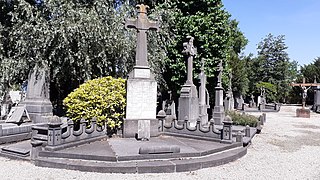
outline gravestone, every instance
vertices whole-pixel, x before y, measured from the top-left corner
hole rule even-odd
[[[187,55],[188,57],[188,64],[187,79],[186,83],[182,86],[180,98],[179,97],[178,116],[179,120],[188,120],[188,122],[192,125],[190,126],[195,126],[197,121],[199,117],[199,102],[197,90],[196,86],[193,83],[193,77],[192,73],[193,69],[193,59],[196,54],[196,49],[193,45],[194,38],[189,36],[188,37],[186,37],[190,41],[183,43],[184,49],[183,53]]]
[[[223,104],[223,90],[224,92],[222,85],[222,70],[223,72],[222,60],[221,60],[218,67],[218,71],[219,71],[217,87],[215,87],[215,104],[213,112],[213,116],[214,124],[217,125],[222,125],[222,121],[224,120],[225,114]]]
[[[22,99],[22,92],[20,91],[9,91],[9,94],[11,99],[14,105],[15,104],[16,105],[20,103]]]
[[[204,61],[202,58],[201,64],[202,62],[201,73],[199,74],[200,84],[199,92],[200,116],[201,125],[206,125],[208,122],[208,115],[207,111],[210,107],[209,102],[209,94],[206,88],[207,77],[204,70]]]
[[[157,84],[151,72],[148,64],[147,55],[147,30],[158,30],[158,24],[155,22],[149,20],[147,16],[147,10],[148,6],[142,4],[137,6],[138,8],[138,15],[136,19],[127,19],[124,25],[128,28],[133,28],[137,30],[137,45],[136,50],[135,65],[129,76],[127,83],[127,96],[126,117],[124,121],[123,136],[128,138],[131,137],[135,137],[138,139],[148,140],[151,136],[156,136],[158,133],[158,122],[156,118],[157,98]]]
[[[18,105],[20,106],[12,107],[12,108],[10,112],[7,117],[5,122],[7,123],[11,123],[20,124],[26,122],[30,122],[31,120],[29,114],[26,109],[26,106],[24,105]]]
[[[46,118],[43,117],[45,116],[51,116],[53,115],[52,110],[53,109],[52,104],[50,101],[49,90],[49,85],[50,83],[48,67],[45,66],[41,68],[39,66],[35,66],[35,67],[29,74],[28,80],[27,93],[25,101],[21,102],[21,104],[25,105],[30,117],[33,123],[45,123],[47,122]]]
[[[224,105],[225,111],[230,111],[234,110],[234,101],[232,89],[232,75],[230,72],[229,77],[229,85],[227,93],[226,91],[226,96],[224,101]]]
[[[3,95],[3,100],[1,106],[1,113],[0,111],[1,119],[0,117],[1,121],[2,119],[6,119],[6,118],[10,111],[13,105],[13,103],[9,94],[10,93],[5,93],[4,97]]]
[[[314,90],[314,100],[313,107],[313,111],[318,112],[320,111],[320,86],[317,86]]]

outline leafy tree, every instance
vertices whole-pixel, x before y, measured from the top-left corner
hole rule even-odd
[[[115,4],[112,0],[78,1],[66,0],[62,1],[54,0],[49,0],[42,3],[38,4],[25,0],[13,0],[13,8],[11,8],[9,22],[3,23],[4,29],[1,29],[1,35],[6,34],[7,38],[2,38],[1,59],[2,68],[0,77],[3,81],[2,85],[7,88],[13,83],[19,84],[27,77],[28,71],[36,64],[46,63],[50,68],[51,76],[51,100],[56,104],[62,104],[62,99],[80,84],[85,81],[93,78],[111,75],[115,77],[125,77],[133,66],[135,49],[135,32],[124,29],[123,21],[125,17],[129,17],[133,11],[132,7],[125,3],[121,7],[115,8]],[[7,4],[2,6],[8,8]]]
[[[284,41],[285,40],[283,35],[276,36],[276,37],[269,33],[258,45],[258,56],[252,59],[252,62],[250,62],[250,71],[254,72],[249,77],[250,82],[251,82],[250,86],[251,92],[259,93],[259,89],[256,88],[254,84],[261,82],[266,82],[271,84],[276,87],[276,91],[274,97],[274,101],[284,102],[288,99],[291,87],[289,85],[296,76],[297,74],[297,62],[293,61],[290,61],[288,54],[286,51],[287,47]]]
[[[194,75],[200,74],[201,60],[205,60],[205,69],[208,76],[208,88],[212,98],[214,98],[214,89],[216,82],[217,73],[216,71],[218,63],[223,59],[225,70],[225,74],[223,79],[227,79],[227,75],[231,67],[227,65],[231,59],[231,51],[235,57],[239,52],[238,50],[243,48],[247,41],[237,27],[237,21],[230,21],[230,14],[224,10],[221,0],[195,0],[191,1],[169,0],[164,3],[157,6],[157,10],[162,9],[171,13],[160,17],[163,26],[166,26],[161,30],[165,32],[168,41],[164,44],[167,55],[164,60],[164,67],[162,71],[162,77],[166,84],[166,89],[170,89],[173,93],[173,97],[175,100],[178,96],[177,92],[181,89],[181,85],[186,81],[186,58],[182,54],[183,47],[182,45],[186,40],[186,36],[191,34],[195,39],[194,44],[197,48],[197,55],[194,61]],[[198,81],[194,80],[194,81],[197,86]],[[240,34],[242,37],[238,38]]]

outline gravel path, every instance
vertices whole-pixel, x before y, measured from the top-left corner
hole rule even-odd
[[[28,162],[7,159],[0,156],[0,179],[47,179],[51,180],[59,179],[63,180],[70,179],[113,179],[134,179],[138,180],[145,179],[175,179],[192,180],[199,179],[203,180],[208,179],[298,179],[320,179],[320,114],[311,113],[311,119],[295,118],[295,109],[298,107],[281,107],[280,113],[267,113],[267,122],[262,130],[261,134],[255,136],[246,156],[228,164],[216,167],[204,169],[192,172],[168,174],[113,174],[89,173],[76,171],[36,167],[32,164]]]

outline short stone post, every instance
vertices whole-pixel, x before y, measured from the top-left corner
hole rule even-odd
[[[242,110],[245,111],[246,104],[244,102],[242,105]]]
[[[156,117],[159,121],[159,132],[163,132],[164,122],[166,116],[167,116],[165,111],[164,110],[160,110],[157,115]]]
[[[43,142],[39,141],[31,141],[32,148],[31,151],[31,160],[35,160],[39,157],[39,153],[42,149]]]
[[[0,125],[0,137],[3,136],[2,125]]]
[[[243,140],[243,135],[241,131],[238,131],[237,135],[236,133],[236,142],[241,142],[242,144]]]
[[[222,139],[221,142],[224,143],[231,143],[233,142],[232,137],[232,124],[233,122],[231,117],[229,116],[225,116],[223,123],[222,135]]]
[[[61,132],[62,128],[61,127],[62,123],[60,118],[56,116],[50,118],[48,125],[48,146],[55,146],[61,144]]]
[[[245,129],[245,135],[246,137],[250,137],[251,135],[250,131],[250,127],[247,125]]]
[[[264,113],[262,114],[263,118],[263,122],[266,123],[266,113]]]
[[[259,121],[261,125],[264,125],[264,120],[262,119],[264,119],[263,116],[264,115],[260,115],[259,117]]]

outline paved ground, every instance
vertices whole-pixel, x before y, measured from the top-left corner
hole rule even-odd
[[[312,114],[310,119],[298,118],[295,117],[295,109],[298,107],[282,107],[280,113],[267,113],[267,122],[264,127],[261,134],[257,135],[253,140],[252,144],[248,149],[247,155],[237,161],[221,166],[185,173],[163,174],[112,174],[90,173],[66,170],[36,167],[32,164],[28,162],[7,159],[0,157],[0,175],[1,179],[90,179],[134,179],[138,180],[145,179],[181,179],[185,180],[206,179],[295,179],[320,179],[320,114]]]

